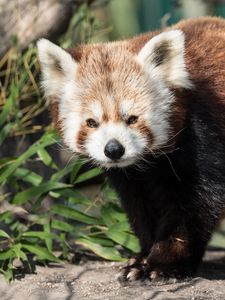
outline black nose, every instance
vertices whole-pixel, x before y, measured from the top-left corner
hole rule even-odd
[[[104,151],[105,155],[109,158],[113,160],[116,160],[122,157],[125,152],[125,149],[122,144],[121,144],[115,139],[111,139],[106,145]]]

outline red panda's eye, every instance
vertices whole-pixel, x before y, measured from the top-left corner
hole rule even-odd
[[[95,120],[90,118],[91,119],[87,119],[86,122],[87,126],[91,128],[97,128],[99,125]]]
[[[137,116],[133,115],[131,116],[127,119],[127,123],[128,125],[135,124],[137,122],[138,118]]]

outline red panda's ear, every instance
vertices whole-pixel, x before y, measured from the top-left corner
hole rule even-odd
[[[38,50],[38,55],[41,66],[43,82],[42,81],[46,96],[52,96],[57,98],[58,93],[59,94],[63,84],[70,80],[75,80],[76,73],[77,67],[77,63],[72,57],[69,53],[60,47],[45,39],[40,39],[37,44]]]
[[[138,60],[141,64],[145,70],[148,75],[152,78],[163,81],[170,87],[179,88],[191,88],[192,85],[185,65],[184,48],[184,35],[182,31],[178,30],[173,30],[171,31],[164,32],[154,37],[148,41],[140,51],[138,55]]]

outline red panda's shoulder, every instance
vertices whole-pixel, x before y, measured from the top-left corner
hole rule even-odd
[[[213,30],[214,31],[224,31],[225,29],[225,21],[223,18],[217,17],[210,17],[209,16],[205,17],[192,18],[184,20],[183,20],[171,27],[175,29],[180,29],[185,31],[188,32],[205,32]]]

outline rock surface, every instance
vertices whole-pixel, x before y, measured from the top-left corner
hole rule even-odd
[[[205,256],[204,261],[197,275],[194,279],[185,282],[157,283],[139,283],[122,286],[117,282],[116,277],[120,263],[105,262],[99,261],[90,261],[77,265],[67,264],[48,267],[36,267],[36,274],[29,274],[19,280],[18,279],[8,285],[2,276],[0,278],[0,300],[82,300],[86,299],[105,300],[125,300],[129,299],[148,300],[152,299],[159,300],[185,299],[194,300],[225,300],[225,251],[208,251]]]

